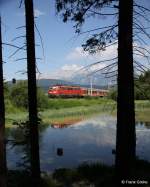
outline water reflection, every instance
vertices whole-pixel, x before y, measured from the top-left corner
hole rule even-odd
[[[67,128],[67,127],[80,124],[79,122],[83,123],[83,121],[81,120],[77,120],[79,121],[75,121],[69,122],[71,121],[60,123],[55,123],[49,125],[53,128]],[[150,122],[145,122],[139,121],[137,122],[136,123],[136,127],[138,130],[141,129],[146,129],[144,130],[149,129],[150,129]],[[97,119],[93,120],[92,119],[92,123],[95,121],[97,121]],[[86,123],[90,121],[88,119],[88,121],[84,121],[84,123],[87,122]],[[102,123],[101,124],[102,126]]]
[[[146,129],[144,130],[149,129],[150,129],[150,122],[144,122],[140,121],[142,122],[136,122],[136,127],[139,129]]]
[[[115,159],[115,155],[111,153],[114,148],[115,150],[116,134],[116,118],[109,116],[101,116],[96,118],[72,124],[55,124],[42,128],[40,134],[40,146],[41,168],[44,171],[52,171],[58,168],[65,167],[74,167],[82,163],[97,162],[101,162],[110,165],[114,164]],[[138,122],[136,127],[137,133],[137,153],[138,157],[150,161],[149,154],[150,156],[150,150],[149,146],[150,142],[150,138],[149,123],[144,124],[143,122]],[[21,149],[19,153],[17,148],[10,149],[9,144],[7,148],[8,152],[8,159],[10,168],[16,167],[16,163],[21,157]],[[13,131],[17,131],[17,129],[12,129],[10,133],[9,132],[9,137],[11,137]]]

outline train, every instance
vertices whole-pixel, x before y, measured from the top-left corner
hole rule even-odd
[[[105,97],[107,96],[109,91],[107,90],[98,89],[92,88],[88,88],[77,86],[60,85],[55,85],[51,87],[50,87],[48,91],[48,95],[50,98],[55,97],[66,97],[64,98],[71,97],[84,97],[88,96],[95,97]]]

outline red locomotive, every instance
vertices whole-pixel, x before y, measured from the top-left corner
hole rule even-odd
[[[95,97],[95,96],[99,97],[103,97],[108,95],[108,90],[94,89],[84,88],[79,86],[75,86],[59,85],[55,85],[57,86],[53,86],[49,88],[48,92],[48,96],[51,97],[78,97],[91,96]]]

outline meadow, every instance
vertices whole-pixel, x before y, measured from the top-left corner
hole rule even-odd
[[[110,99],[104,98],[70,98],[66,99],[62,98],[55,98],[51,99],[48,99],[47,107],[44,109],[40,109],[39,112],[39,116],[45,124],[70,123],[82,120],[104,113],[108,115],[112,115],[115,116],[116,114],[116,102]],[[13,121],[19,121],[27,119],[28,114],[26,110],[22,108],[18,108],[14,106],[10,103],[6,103],[6,122],[7,126],[11,125]],[[149,122],[150,120],[150,101],[148,100],[137,100],[139,101],[135,101],[135,108],[136,120],[138,121]]]

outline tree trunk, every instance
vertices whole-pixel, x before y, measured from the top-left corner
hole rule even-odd
[[[6,155],[5,138],[5,110],[4,97],[4,93],[3,76],[3,67],[2,50],[2,41],[1,24],[1,17],[0,19],[0,185],[1,187],[5,187],[7,186],[7,182],[6,178],[7,174],[6,159]]]
[[[135,122],[134,99],[134,81],[133,58],[133,0],[119,0],[119,20],[118,50],[118,87],[117,110],[117,125],[116,148],[116,168],[117,180],[120,185],[121,180],[125,180],[130,178],[132,171],[134,168],[136,143],[135,128]]]
[[[25,0],[25,4],[26,24],[26,30],[27,50],[27,62],[28,82],[28,95],[29,109],[29,113],[30,133],[30,140],[31,150],[30,154],[31,158],[31,171],[33,186],[39,186],[40,178],[40,169],[39,150],[39,141],[38,126],[37,107],[37,96],[36,77],[36,68],[35,49],[35,45],[34,26],[34,21],[33,4],[33,0]]]

